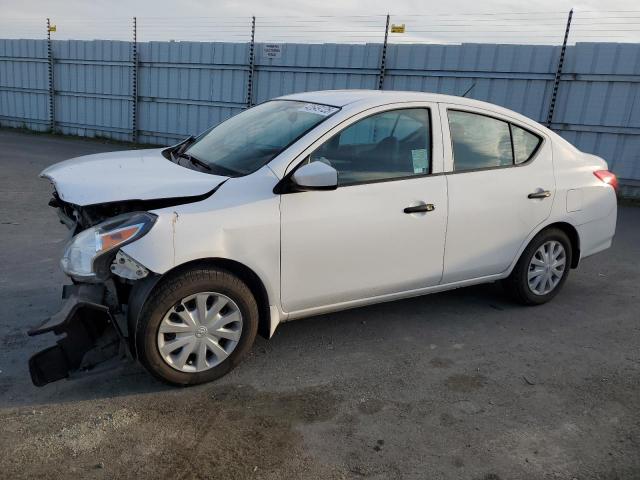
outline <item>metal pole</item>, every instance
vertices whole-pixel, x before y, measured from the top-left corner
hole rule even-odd
[[[51,25],[50,18],[46,18],[47,38],[48,72],[48,84],[49,106],[49,127],[51,132],[55,134],[55,102],[54,79],[54,64],[52,52],[51,31]]]
[[[571,9],[568,16],[564,38],[560,53],[558,64],[554,80],[553,89],[546,122],[546,126],[550,128],[553,118],[559,85],[561,78],[568,37],[570,32],[570,27],[573,13],[573,9]]]
[[[247,85],[247,94],[246,105],[249,109],[253,104],[253,84],[254,80],[255,60],[255,16],[252,16],[251,29],[251,38],[249,48],[248,70]]]
[[[137,38],[137,18],[133,16],[133,34],[131,47],[132,49],[132,68],[131,79],[132,83],[131,88],[132,93],[131,98],[132,105],[131,112],[131,136],[132,142],[137,142],[138,138],[138,118],[137,114],[138,104],[138,61]]]
[[[390,15],[387,13],[386,20],[385,33],[381,56],[379,76],[378,83],[378,89],[382,91],[384,84],[384,80],[386,64],[386,59],[388,39],[390,19]]]

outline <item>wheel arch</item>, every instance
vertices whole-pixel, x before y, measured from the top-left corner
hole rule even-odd
[[[547,225],[538,232],[536,234],[548,229],[552,228],[556,228],[564,232],[568,237],[571,243],[572,251],[572,255],[571,268],[577,268],[580,260],[580,239],[579,234],[577,230],[574,226],[567,222],[555,222]]]
[[[575,269],[579,264],[581,254],[580,253],[580,236],[575,226],[565,221],[558,221],[546,224],[545,224],[534,230],[521,246],[516,256],[507,270],[502,274],[505,278],[512,272],[524,251],[531,242],[537,235],[546,230],[552,228],[557,228],[564,232],[568,237],[571,243],[572,251],[572,255],[571,268]]]
[[[268,293],[263,282],[254,270],[239,262],[231,259],[215,257],[194,260],[176,266],[161,275],[154,275],[141,280],[135,283],[130,295],[129,302],[128,316],[129,344],[132,352],[135,356],[135,329],[139,315],[150,294],[162,280],[169,277],[194,268],[219,268],[237,276],[248,286],[255,298],[258,305],[258,334],[268,339],[271,335],[272,330],[271,326],[272,320]]]

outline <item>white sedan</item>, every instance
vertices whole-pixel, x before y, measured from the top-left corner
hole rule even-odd
[[[130,354],[161,380],[178,385],[205,383],[225,374],[247,354],[257,333],[270,337],[281,322],[334,311],[500,280],[515,300],[529,306],[551,301],[580,260],[610,247],[616,229],[616,180],[603,159],[581,152],[552,131],[513,111],[470,99],[428,93],[350,90],[310,92],[277,98],[240,113],[212,129],[172,147],[83,156],[51,166],[41,174],[55,186],[51,204],[73,232],[60,264],[73,283],[64,287],[62,310],[30,334],[67,333],[57,344],[33,356],[29,362],[33,382],[39,386],[68,376],[72,371],[89,369],[125,344]]]

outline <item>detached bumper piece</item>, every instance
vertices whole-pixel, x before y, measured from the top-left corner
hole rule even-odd
[[[63,295],[64,303],[60,311],[40,326],[28,332],[29,337],[51,332],[57,335],[67,334],[57,342],[57,344],[39,352],[30,358],[29,367],[33,385],[40,386],[68,377],[74,371],[93,366],[87,363],[87,359],[97,360],[101,355],[96,356],[94,351],[98,349],[109,357],[118,354],[119,340],[113,327],[113,320],[108,307],[103,304],[106,288],[102,285],[79,284],[63,286]],[[112,339],[105,342],[105,336]]]

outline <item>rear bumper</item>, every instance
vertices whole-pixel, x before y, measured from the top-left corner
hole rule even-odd
[[[617,209],[615,204],[613,210],[608,215],[577,226],[576,228],[580,238],[580,243],[581,259],[583,259],[600,252],[610,247],[615,234],[617,219]]]
[[[57,335],[65,335],[54,345],[32,356],[28,362],[32,381],[38,387],[68,377],[73,372],[83,368],[89,368],[117,354],[120,342],[116,324],[113,320],[109,307],[105,303],[106,287],[102,285],[77,284],[63,286],[64,303],[60,311],[38,327],[28,331],[29,337],[51,332]]]

